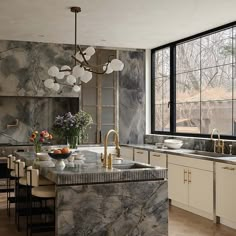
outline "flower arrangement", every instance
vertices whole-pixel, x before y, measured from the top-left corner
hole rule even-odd
[[[29,139],[34,145],[35,151],[37,153],[41,151],[42,144],[46,141],[44,140],[51,140],[53,138],[51,134],[46,130],[41,131],[40,133],[36,130],[37,131],[33,131]]]
[[[87,127],[93,123],[93,122],[92,118],[90,114],[82,110],[80,111],[74,115],[71,114],[71,112],[66,113],[62,116],[58,115],[55,119],[53,126],[53,132],[58,136],[63,138],[74,137],[78,137],[78,138],[77,142],[81,143],[82,142],[86,139],[87,139],[87,135],[86,131]],[[72,143],[71,148],[75,148],[76,144]]]

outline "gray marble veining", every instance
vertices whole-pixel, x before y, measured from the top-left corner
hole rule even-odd
[[[168,208],[167,181],[143,181],[136,182],[109,184],[74,186],[57,187],[56,213],[57,217],[56,228],[56,235],[61,236],[142,236],[168,236]]]
[[[119,58],[124,62],[125,66],[123,70],[119,74],[119,111],[120,115],[119,119],[119,123],[120,139],[121,143],[137,143],[142,144],[144,139],[145,129],[145,52],[143,51],[138,52],[120,51]]]
[[[40,174],[45,177],[52,181],[58,185],[86,184],[99,183],[107,183],[126,182],[133,181],[150,180],[154,180],[165,179],[167,175],[167,170],[164,168],[152,167],[154,168],[128,169],[122,170],[114,168],[110,170],[102,167],[99,155],[97,153],[88,151],[81,151],[84,155],[85,159],[85,163],[81,164],[82,163],[76,164],[75,162],[75,167],[67,167],[61,171],[55,169],[57,168],[43,166],[39,166],[40,170]],[[26,164],[32,163],[35,157],[33,153],[16,152],[17,157],[22,159],[26,161]],[[131,163],[128,160],[127,163]]]

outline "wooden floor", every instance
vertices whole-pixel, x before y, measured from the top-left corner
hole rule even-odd
[[[170,207],[169,216],[169,236],[236,236],[236,230],[227,227],[222,225],[216,225],[209,220],[193,214],[180,209],[175,207]],[[21,236],[26,235],[25,231],[17,232],[14,222],[14,214],[10,219],[6,214],[6,194],[0,193],[0,236]],[[52,236],[52,233],[48,234],[44,233],[45,234],[34,234],[37,235],[48,236]]]

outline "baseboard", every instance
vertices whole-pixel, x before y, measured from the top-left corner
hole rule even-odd
[[[231,221],[222,217],[220,217],[220,223],[231,228],[236,229],[236,222]]]
[[[171,201],[171,205],[178,207],[185,210],[193,213],[200,216],[204,217],[208,219],[213,220],[213,214],[208,213],[204,211],[196,209],[192,207],[190,207],[182,203],[176,202],[178,201],[171,200],[170,203]]]

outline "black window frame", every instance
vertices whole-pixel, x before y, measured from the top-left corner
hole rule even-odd
[[[173,135],[178,136],[194,137],[205,138],[210,138],[210,134],[184,133],[176,132],[176,75],[176,46],[179,44],[194,40],[201,37],[216,33],[219,31],[226,30],[229,28],[236,27],[236,20],[227,24],[222,25],[218,27],[208,30],[202,32],[182,39],[151,49],[151,134]],[[156,131],[155,128],[155,72],[154,67],[155,69],[155,63],[154,56],[156,51],[161,50],[166,48],[170,48],[170,103],[169,101],[170,109],[170,131]],[[236,140],[236,136],[230,135],[221,135],[222,139],[227,139]]]

